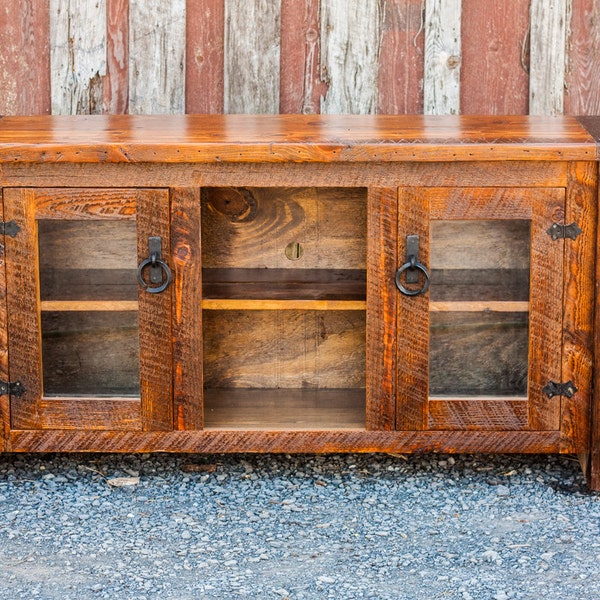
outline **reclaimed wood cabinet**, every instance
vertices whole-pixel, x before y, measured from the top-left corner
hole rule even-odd
[[[593,489],[600,487],[593,389],[597,227],[597,154],[593,119],[517,117],[453,117],[183,115],[177,116],[7,117],[0,120],[3,243],[0,270],[0,409],[2,450],[10,452],[65,451],[280,452],[536,452],[577,454]]]

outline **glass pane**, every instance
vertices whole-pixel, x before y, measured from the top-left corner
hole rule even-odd
[[[530,221],[434,221],[431,228],[430,359],[430,396],[526,396],[528,375],[529,275]]]
[[[42,340],[43,386],[45,396],[139,396],[139,354],[136,269],[137,259],[136,226],[134,221],[42,221],[38,221]]]

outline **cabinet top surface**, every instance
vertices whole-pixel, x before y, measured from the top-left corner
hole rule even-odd
[[[596,160],[597,150],[594,138],[574,117],[492,116],[273,115],[100,115],[96,116],[60,116],[0,117],[0,162],[142,162],[165,163],[211,162],[332,162],[520,160]]]

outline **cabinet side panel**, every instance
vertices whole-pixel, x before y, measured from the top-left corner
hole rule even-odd
[[[5,246],[3,240],[0,249],[0,380],[8,381],[8,343],[6,299]],[[0,451],[4,451],[7,449],[8,437],[10,426],[10,407],[8,394],[0,397]],[[0,205],[0,220],[4,221],[3,201]]]
[[[397,299],[397,377],[396,428],[400,430],[424,430],[428,422],[427,405],[429,389],[429,337],[430,331],[429,308],[429,293],[416,296],[401,296],[398,291]],[[418,262],[429,267],[429,205],[430,197],[427,190],[420,188],[401,188],[398,197],[398,267],[407,260],[406,239],[408,235],[419,235],[419,251]]]
[[[592,394],[592,384],[594,297],[595,280],[594,273],[595,245],[597,222],[597,198],[596,194],[597,164],[588,162],[570,164],[567,194],[565,223],[577,223],[583,232],[574,240],[565,240],[564,315],[562,381],[573,381],[578,390],[571,399],[562,397],[561,412],[564,451],[586,453],[589,449],[590,421],[590,406]]]
[[[396,297],[397,291],[394,284],[394,274],[397,267],[397,188],[371,188],[368,193],[367,252],[367,378],[366,382],[367,392],[366,421],[367,429],[375,430],[379,429],[390,430],[395,428],[395,390],[396,308]]]
[[[145,431],[156,430],[164,431],[173,429],[172,396],[172,366],[171,299],[170,288],[161,293],[148,293],[139,287],[140,379],[140,384],[142,403],[142,427]],[[168,261],[170,242],[168,192],[164,190],[139,190],[137,200],[137,214],[138,258],[140,262],[149,256],[148,242],[149,236],[160,236],[162,240],[162,257]]]
[[[174,411],[175,429],[201,429],[203,425],[202,319],[201,303],[202,297],[200,234],[200,188],[180,189],[171,190],[172,221],[171,226],[171,248],[174,279],[173,298],[174,305],[173,316],[173,341]]]

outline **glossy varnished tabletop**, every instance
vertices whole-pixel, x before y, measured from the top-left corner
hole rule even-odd
[[[525,116],[503,117],[478,116],[288,115],[160,115],[146,116],[126,115],[106,116],[64,116],[0,117],[0,162],[152,162],[173,163],[216,162],[336,162],[514,160],[596,160],[597,152],[594,138],[574,117],[541,117]]]

